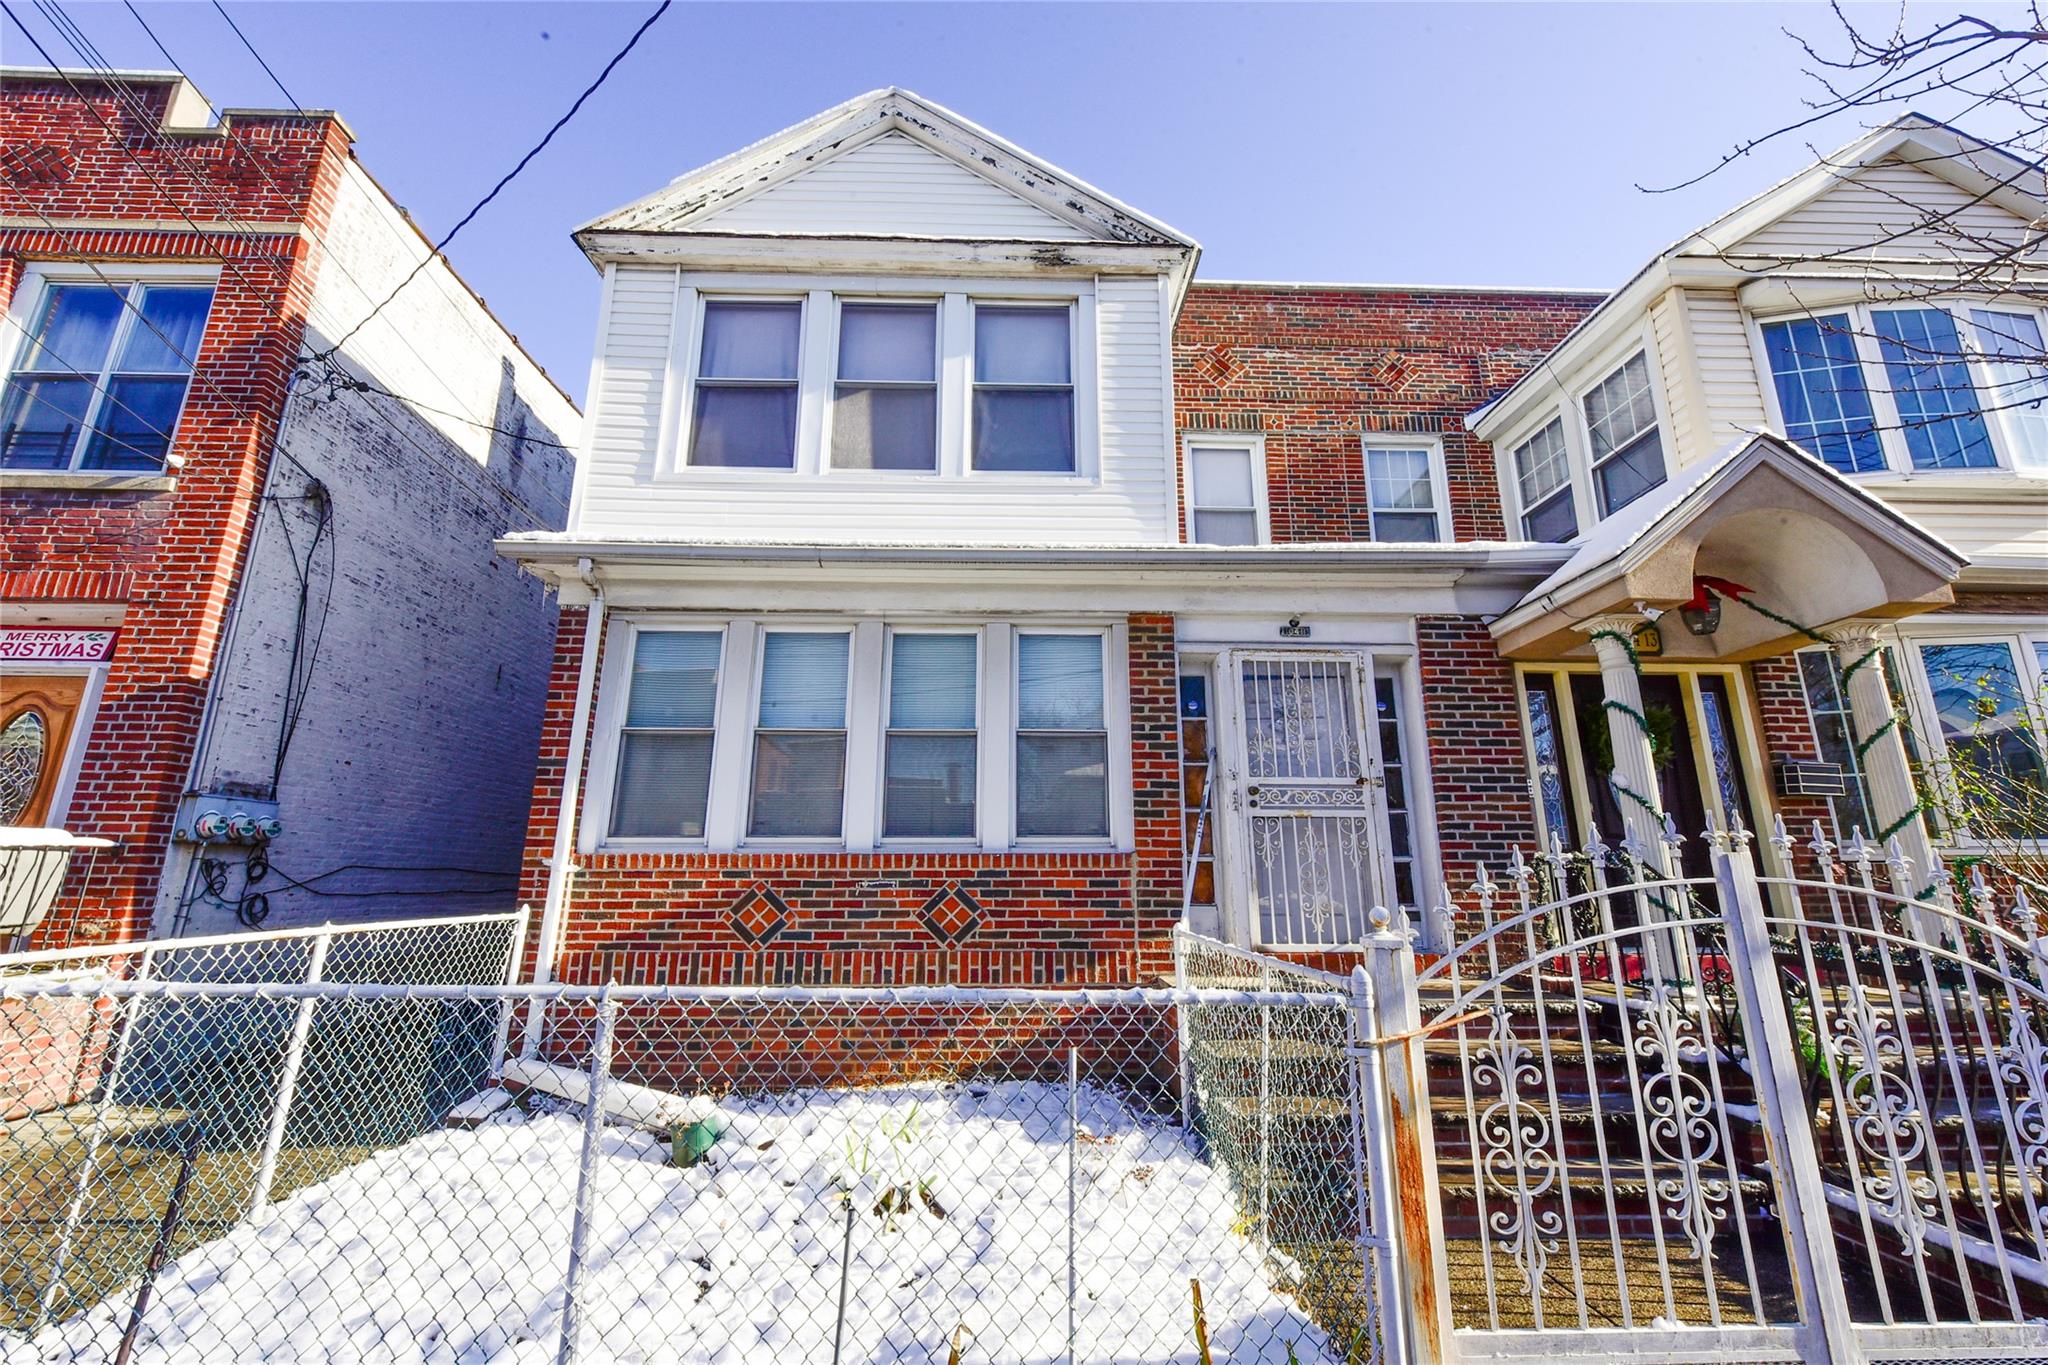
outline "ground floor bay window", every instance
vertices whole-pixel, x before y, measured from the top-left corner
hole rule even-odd
[[[700,616],[680,613],[621,613],[610,624],[599,690],[583,829],[586,849],[1112,849],[1131,845],[1130,735],[1127,630],[1123,622],[1060,618],[1000,620]]]

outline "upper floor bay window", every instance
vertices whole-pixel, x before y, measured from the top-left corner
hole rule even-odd
[[[1072,473],[1075,469],[1075,403],[1072,354],[1072,309],[1066,306],[980,304],[975,307],[972,468],[982,470]]]
[[[1436,542],[1450,539],[1448,505],[1441,450],[1435,443],[1383,443],[1370,439],[1365,448],[1370,536],[1376,542]]]
[[[1267,539],[1262,449],[1255,443],[1231,444],[1226,438],[1190,438],[1187,447],[1187,480],[1189,503],[1189,540],[1195,543],[1214,545],[1256,545]]]
[[[1659,426],[1647,354],[1640,351],[1585,396],[1584,405],[1596,501],[1601,517],[1609,516],[1664,482],[1666,474]]]
[[[157,471],[163,468],[187,394],[213,294],[211,285],[132,281],[109,284],[96,278],[91,281],[44,281],[0,399],[0,467],[21,470]]]
[[[1576,537],[1578,530],[1571,472],[1563,419],[1558,417],[1515,448],[1513,459],[1521,502],[1523,534],[1531,541],[1562,542]]]
[[[837,366],[831,418],[831,465],[838,469],[936,471],[938,463],[938,305],[931,303],[848,303],[840,305]]]
[[[628,614],[613,619],[594,724],[585,847],[822,847],[866,850],[885,848],[1129,848],[1132,833],[1129,706],[1123,625],[895,622],[876,619],[794,620]]]
[[[1778,419],[1788,436],[1845,474],[2006,469],[2048,476],[2048,365],[2039,313],[2022,308],[1952,308],[1937,302],[1910,306],[1857,305],[1808,317],[1763,321],[1758,327]]]
[[[795,462],[799,388],[799,355],[803,310],[801,301],[713,300],[705,303],[693,413],[689,462],[700,466],[776,469],[793,469]]]

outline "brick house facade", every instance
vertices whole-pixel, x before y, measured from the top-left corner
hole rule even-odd
[[[1931,683],[1953,637],[1974,649],[2048,652],[2048,543],[1906,481],[1864,480],[1868,498],[1789,441],[1745,329],[1773,324],[1695,265],[1681,281],[1665,258],[1618,293],[1203,282],[1192,240],[906,91],[884,90],[826,112],[577,230],[605,285],[588,443],[569,529],[503,539],[503,551],[559,590],[564,606],[521,890],[541,914],[534,970],[576,980],[1105,983],[1163,976],[1175,925],[1345,967],[1378,904],[1401,910],[1425,950],[1469,930],[1449,905],[1520,851],[1599,838],[1657,856],[1665,824],[1769,820],[1939,838],[1891,785],[1882,717],[1844,671],[1880,643],[1925,750],[1947,742]],[[2002,437],[1981,496],[2042,504],[2022,449]],[[1861,148],[1872,159],[1935,136],[1917,123]],[[1725,618],[1695,632],[1682,613],[1715,590]],[[755,418],[732,417],[732,384],[750,384]],[[878,419],[878,386],[907,414]],[[1823,183],[1779,208],[1808,213]]]
[[[0,107],[0,303],[11,319],[0,356],[9,384],[0,474],[0,635],[7,646],[0,726],[8,762],[0,818],[105,838],[114,846],[76,864],[61,900],[31,942],[41,946],[363,915],[443,910],[509,893],[523,813],[554,607],[489,552],[490,537],[509,526],[559,527],[565,512],[575,410],[443,264],[432,264],[383,319],[347,334],[430,248],[355,162],[346,125],[329,112],[234,110],[218,116],[182,77],[9,71]],[[192,795],[283,824],[273,837],[191,839]],[[421,739],[389,698],[440,678],[465,705],[431,715],[455,733]],[[474,821],[449,799],[445,762],[466,752],[486,798]],[[442,825],[447,857],[421,858],[390,832]],[[425,862],[475,868],[475,875],[360,873]],[[398,764],[425,765],[427,791],[392,774]],[[482,713],[496,678],[500,715]]]

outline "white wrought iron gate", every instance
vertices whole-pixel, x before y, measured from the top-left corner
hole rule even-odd
[[[1369,910],[1393,899],[1384,785],[1373,706],[1371,654],[1362,651],[1302,650],[1228,650],[1218,657],[1221,800],[1218,804],[1224,856],[1219,878],[1227,929],[1238,943],[1292,949],[1358,946],[1369,932]]]
[[[1663,877],[1634,849],[1552,850],[1481,877],[1451,953],[1418,969],[1402,935],[1382,932],[1367,943],[1385,1059],[1384,1103],[1362,1097],[1367,1122],[1385,1123],[1398,1156],[1403,1312],[1415,1341],[1442,1344],[1421,1358],[1860,1361],[2006,1361],[2048,1356],[2048,993],[2048,938],[2022,894],[1912,866],[1895,848],[1794,841],[1780,826],[1769,873],[1757,874],[1744,831],[1711,836],[1712,878]]]

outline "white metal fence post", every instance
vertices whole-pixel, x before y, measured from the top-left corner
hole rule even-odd
[[[1272,1242],[1270,1223],[1271,1141],[1272,1123],[1271,1056],[1271,1005],[1261,1003],[1258,1008],[1260,1022],[1258,1128],[1258,1235],[1262,1251],[1270,1249]],[[1262,994],[1274,990],[1270,968],[1261,963],[1256,986]]]
[[[1864,1358],[1856,1340],[1835,1247],[1829,1207],[1822,1192],[1818,1151],[1808,1122],[1794,1050],[1792,1028],[1778,979],[1761,890],[1748,852],[1749,834],[1738,826],[1732,833],[1710,830],[1714,876],[1728,933],[1731,969],[1771,1164],[1777,1178],[1795,1284],[1806,1338],[1801,1358],[1813,1365],[1855,1365]]]
[[[522,904],[512,926],[503,980],[508,986],[517,984],[532,911],[530,904]],[[509,1047],[511,1022],[515,1003],[509,994],[500,1004],[489,1075],[492,1080],[501,1078]]]
[[[1361,965],[1352,970],[1347,1026],[1348,1081],[1357,1236],[1361,1261],[1361,1288],[1368,1312],[1376,1317],[1381,1362],[1406,1362],[1408,1334],[1402,1312],[1395,1235],[1399,1215],[1386,1122],[1384,1065],[1370,979]]]
[[[592,1036],[588,1099],[586,1104],[573,1209],[569,1259],[565,1280],[563,1318],[557,1357],[558,1365],[574,1365],[580,1350],[581,1319],[580,1284],[588,1252],[589,1232],[595,1215],[596,1167],[601,1135],[605,1095],[609,1080],[613,1020],[616,1007],[611,997],[611,986],[608,982],[599,997]]]
[[[1189,1005],[1183,1000],[1175,1004],[1179,1053],[1179,1068],[1181,1124],[1184,1131],[1192,1132],[1194,1128],[1195,1074],[1192,1053],[1192,1024]],[[1174,958],[1174,986],[1177,991],[1186,991],[1189,986],[1187,959],[1189,948],[1188,931],[1184,925],[1176,925],[1172,935]]]
[[[1375,907],[1365,947],[1375,1019],[1375,1037],[1384,1073],[1386,1146],[1391,1159],[1394,1217],[1387,1231],[1398,1299],[1380,1308],[1385,1317],[1401,1316],[1400,1331],[1411,1361],[1456,1363],[1458,1356],[1452,1325],[1444,1227],[1430,1124],[1429,1084],[1412,945],[1384,908]]]
[[[260,1158],[255,1182],[245,1216],[255,1219],[268,1205],[314,1015],[318,1001],[310,995],[299,1001]],[[323,926],[323,930],[313,939],[304,984],[312,985],[322,983],[328,953],[333,941],[332,926]]]
[[[96,1174],[99,1150],[106,1136],[106,1109],[115,1102],[117,1089],[144,997],[140,994],[130,996],[123,1006],[118,1037],[112,1040],[112,1058],[104,1078],[101,1103],[95,1106],[77,1181],[53,1257],[51,1271],[29,1332],[31,1336],[53,1316],[74,1241],[90,1197],[91,1184]],[[133,981],[147,981],[155,961],[154,949],[143,951]]]
[[[1075,1365],[1077,1348],[1076,1314],[1077,1288],[1077,1158],[1079,1143],[1078,1050],[1070,1046],[1068,1051],[1067,1237],[1066,1294],[1067,1365]]]

